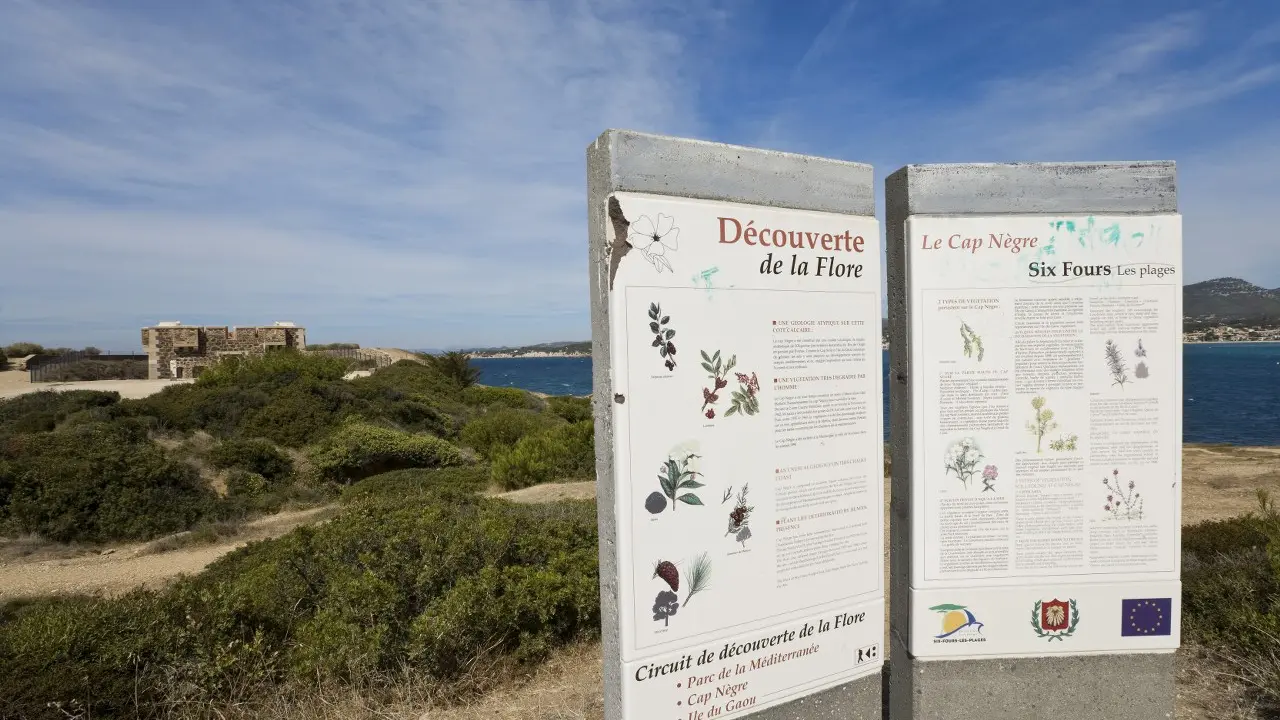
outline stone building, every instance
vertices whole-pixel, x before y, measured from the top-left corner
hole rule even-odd
[[[149,374],[150,379],[177,379],[197,377],[203,370],[229,355],[261,355],[273,349],[291,348],[301,350],[306,349],[305,329],[288,322],[277,322],[270,326],[236,327],[186,326],[176,321],[169,321],[141,329],[142,344],[148,356]]]

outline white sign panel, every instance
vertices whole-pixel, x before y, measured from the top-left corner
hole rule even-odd
[[[625,718],[737,718],[878,670],[883,663],[883,475],[879,232],[875,219],[617,192],[610,227],[627,242],[615,244],[610,307],[614,404],[617,540]]]
[[[1182,253],[1180,215],[1103,217],[911,217],[907,223],[913,407],[913,654],[922,657],[1075,653],[1177,648],[1180,546]]]

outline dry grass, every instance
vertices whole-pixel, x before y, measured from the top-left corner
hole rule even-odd
[[[1177,672],[1176,681],[1177,695],[1175,703],[1175,716],[1180,720],[1261,720],[1277,717],[1260,706],[1254,699],[1254,686],[1237,668],[1233,662],[1219,653],[1199,646],[1185,646],[1177,652],[1176,664]]]
[[[601,654],[599,643],[582,643],[563,649],[529,673],[522,674],[505,662],[478,666],[462,685],[489,691],[464,699],[440,697],[430,683],[410,672],[378,681],[375,686],[356,688],[349,686],[284,686],[267,696],[233,706],[175,708],[172,716],[180,720],[214,718],[221,720],[271,720],[287,718],[306,718],[310,720],[348,720],[367,719],[400,720],[603,720]]]

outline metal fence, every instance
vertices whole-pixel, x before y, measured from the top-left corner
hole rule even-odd
[[[149,360],[146,354],[108,352],[96,353],[88,353],[81,351],[55,355],[42,355],[30,358],[26,365],[29,375],[29,379],[31,383],[52,381],[66,366],[79,362],[89,360],[108,362],[144,361]]]

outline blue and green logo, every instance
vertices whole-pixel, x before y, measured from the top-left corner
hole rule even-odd
[[[934,643],[969,642],[983,642],[986,638],[982,636],[983,623],[978,620],[974,613],[965,606],[952,604],[941,604],[928,609],[939,614],[941,632],[934,636]]]

